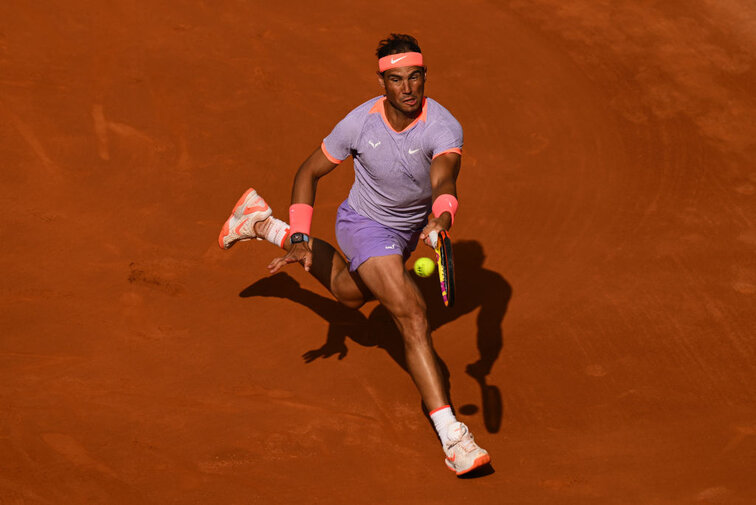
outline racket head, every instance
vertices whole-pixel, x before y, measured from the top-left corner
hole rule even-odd
[[[435,248],[437,256],[437,261],[439,278],[442,297],[445,306],[450,307],[454,305],[455,297],[455,283],[453,253],[450,236],[445,230],[438,233],[438,238]]]
[[[439,240],[443,243],[441,248],[444,257],[445,277],[447,296],[446,305],[449,307],[453,306],[455,301],[455,273],[453,253],[451,239],[447,231],[443,231],[440,233]]]

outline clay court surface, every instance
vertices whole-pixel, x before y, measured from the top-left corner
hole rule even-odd
[[[636,1],[532,0],[377,4],[373,2],[0,2],[0,269],[0,504],[551,504],[750,505],[756,498],[756,6],[747,0]],[[435,345],[450,375],[451,396],[459,415],[493,457],[492,466],[468,479],[457,479],[443,464],[443,454],[404,366],[399,338],[385,311],[372,302],[356,312],[341,307],[297,265],[270,278],[265,267],[279,250],[264,242],[244,242],[221,252],[216,235],[242,191],[253,185],[284,219],[295,169],[351,108],[380,93],[375,76],[377,42],[394,30],[418,37],[430,71],[425,92],[451,110],[466,130],[458,216],[452,233],[457,253],[458,304],[444,310],[433,278],[420,283],[428,298]],[[334,215],[354,179],[350,160],[323,180],[318,189],[313,234],[332,241]]]

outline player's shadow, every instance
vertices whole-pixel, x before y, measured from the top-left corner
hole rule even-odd
[[[482,267],[485,258],[481,244],[476,241],[454,241],[456,280],[456,302],[454,308],[443,307],[436,276],[416,279],[427,303],[429,321],[433,331],[440,327],[478,309],[476,342],[479,358],[467,366],[466,372],[477,381],[481,389],[483,418],[487,430],[491,433],[499,432],[502,416],[502,405],[499,387],[488,383],[487,378],[502,349],[502,324],[512,292],[509,283],[497,272]],[[367,317],[360,311],[348,308],[334,300],[301,287],[297,281],[284,272],[260,280],[249,286],[240,293],[241,298],[259,296],[285,298],[306,306],[329,323],[326,341],[321,347],[304,352],[303,358],[308,363],[316,359],[334,356],[342,360],[348,352],[346,342],[347,338],[360,345],[383,348],[403,370],[407,371],[402,338],[388,311],[379,303]],[[450,394],[449,373],[444,361],[440,359],[446,391]],[[463,414],[470,415],[477,412],[477,406],[468,404],[457,408]]]

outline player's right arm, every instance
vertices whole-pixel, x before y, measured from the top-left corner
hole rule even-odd
[[[303,162],[296,173],[293,185],[291,203],[295,204],[299,203],[313,206],[315,197],[318,180],[333,170],[338,164],[327,157],[323,150],[320,146]],[[292,244],[285,256],[274,258],[268,266],[269,272],[274,274],[287,264],[298,262],[302,263],[306,271],[309,271],[312,264],[312,250],[309,243],[305,242]]]
[[[292,189],[292,193],[291,204],[302,203],[312,206],[314,204],[317,182],[320,178],[332,171],[338,164],[330,160],[325,154],[321,146],[305,160],[296,173]]]
[[[337,124],[328,136],[323,141],[320,147],[313,152],[298,169],[294,181],[291,200],[292,204],[304,204],[311,207],[315,200],[315,196],[318,180],[330,172],[352,153],[352,148],[362,129],[364,118],[370,109],[371,103],[375,102],[377,98],[364,103],[356,108]],[[268,267],[270,272],[274,273],[288,263],[300,262],[308,272],[312,264],[312,255],[311,244],[300,242],[291,246],[285,256],[273,260]],[[303,214],[296,212],[301,209],[293,209],[298,220]]]

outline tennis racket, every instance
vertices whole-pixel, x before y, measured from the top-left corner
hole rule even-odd
[[[429,237],[437,255],[437,266],[441,292],[445,307],[453,307],[455,299],[455,284],[453,255],[450,237],[448,233],[442,230],[441,232],[430,232]]]

